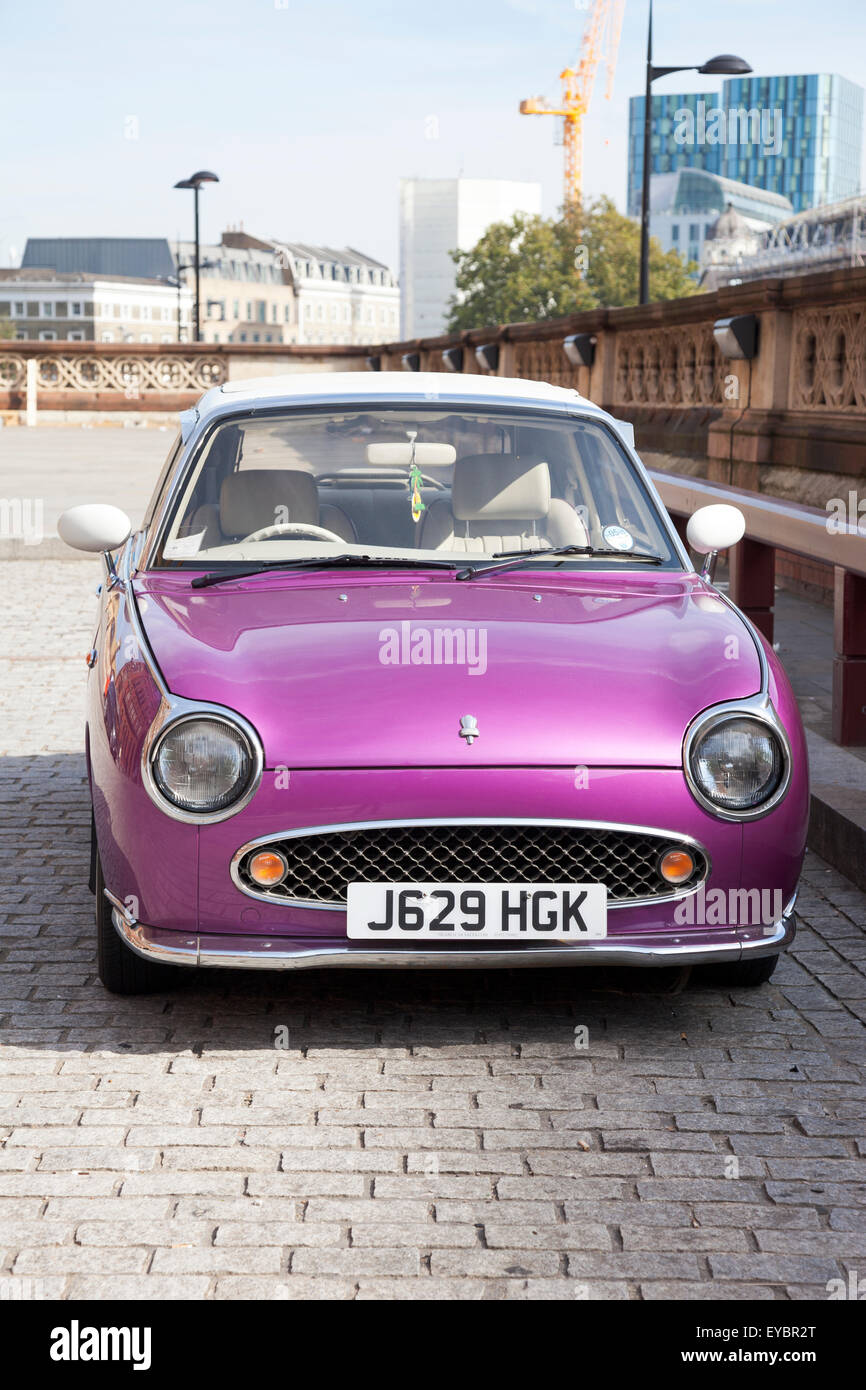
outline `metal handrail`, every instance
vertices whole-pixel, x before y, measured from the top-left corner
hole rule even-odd
[[[705,479],[651,470],[650,475],[669,511],[688,516],[701,506],[722,502],[738,506],[746,518],[746,534],[749,539],[866,577],[866,535],[847,522],[832,531],[829,527],[830,515],[825,511],[768,495],[710,482]]]

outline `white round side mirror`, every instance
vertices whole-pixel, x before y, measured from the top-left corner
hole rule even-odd
[[[745,518],[740,509],[728,504],[713,504],[702,507],[691,516],[687,525],[687,538],[689,546],[700,555],[726,550],[735,545],[744,537],[746,527]]]
[[[62,540],[70,547],[88,552],[96,553],[115,550],[125,542],[131,532],[132,524],[125,512],[114,506],[106,504],[83,504],[65,511],[58,520],[58,532]]]

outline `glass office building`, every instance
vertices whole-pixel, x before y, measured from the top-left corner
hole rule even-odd
[[[715,94],[653,94],[651,103],[652,120],[650,173],[655,174],[672,173],[682,167],[699,168],[715,174],[721,173],[721,150],[717,144],[697,143],[699,102],[715,105],[718,99]],[[645,97],[630,98],[629,112],[627,213],[636,218],[640,213],[643,159],[644,118]],[[681,143],[676,134],[689,134],[685,126],[694,125],[695,139],[688,143]],[[682,112],[690,112],[691,122],[683,119]]]
[[[700,264],[705,241],[714,236],[721,215],[727,211],[737,215],[744,235],[757,248],[760,234],[793,215],[790,202],[779,194],[727,179],[704,170],[684,168],[671,173],[651,176],[650,205],[650,232],[659,242],[664,252],[677,251],[688,261]],[[698,268],[694,278],[701,276]]]
[[[737,78],[723,83],[722,106],[731,110],[768,113],[763,134],[778,132],[778,138],[736,143],[729,139],[722,147],[722,175],[764,188],[789,198],[796,212],[845,198],[860,192],[864,92],[861,87],[837,75],[818,75]]]
[[[749,76],[725,81],[720,93],[652,94],[651,173],[670,173],[682,167],[698,168],[787,197],[797,212],[842,199],[860,192],[864,91],[860,86],[836,75],[816,74],[768,77]],[[642,173],[644,97],[630,100],[628,160],[628,213],[639,216]]]

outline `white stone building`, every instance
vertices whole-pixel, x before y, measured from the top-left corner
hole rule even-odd
[[[291,242],[275,242],[276,253],[291,276],[296,298],[298,319],[296,342],[308,344],[373,344],[396,340],[399,331],[400,289],[394,275],[384,264],[350,248],[342,250]]]
[[[449,302],[455,291],[456,267],[449,252],[472,248],[491,224],[510,220],[516,214],[540,215],[541,207],[541,185],[534,183],[487,179],[426,179],[408,178],[400,180],[400,228],[401,340],[445,333]]]
[[[17,340],[102,342],[107,343],[169,343],[178,341],[178,311],[182,333],[188,338],[192,311],[192,294],[160,280],[59,271],[34,268],[0,270],[0,323],[11,324],[11,336]]]
[[[218,244],[200,247],[200,263],[211,262],[200,270],[201,330],[203,342],[297,344],[363,344],[393,341],[398,337],[400,292],[395,278],[387,266],[359,252],[254,237],[240,230],[227,230]],[[195,256],[192,242],[179,242],[173,247],[177,264],[190,266]],[[184,273],[184,283],[192,289],[195,273],[190,269]]]

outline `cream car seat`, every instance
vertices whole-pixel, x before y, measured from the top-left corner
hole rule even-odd
[[[266,469],[243,469],[225,478],[221,486],[218,508],[206,505],[199,509],[193,522],[193,531],[204,529],[203,549],[229,539],[241,539],[263,528],[283,521],[316,525],[332,531],[352,544],[357,538],[351,519],[341,508],[320,504],[314,475],[298,470]]]
[[[482,454],[463,457],[455,462],[450,503],[445,498],[433,502],[425,514],[418,543],[421,548],[484,554],[505,550],[543,550],[566,544],[589,545],[588,531],[576,509],[562,499],[552,498],[549,466],[544,460],[500,454]]]

